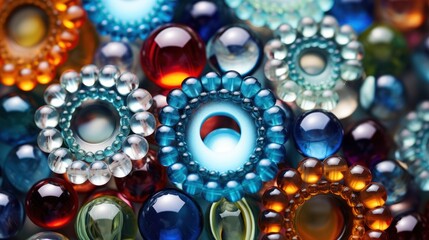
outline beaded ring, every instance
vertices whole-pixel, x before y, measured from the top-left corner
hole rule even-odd
[[[38,83],[42,84],[46,84],[52,81],[55,75],[57,66],[65,62],[67,55],[67,51],[73,48],[77,45],[79,34],[78,29],[83,25],[85,18],[85,11],[78,5],[79,1],[75,0],[65,2],[49,0],[44,1],[24,0],[5,0],[0,6],[0,77],[1,83],[7,86],[17,85],[21,90],[28,91],[32,90]]]
[[[261,27],[265,25],[272,29],[276,29],[281,23],[287,23],[295,27],[298,23],[301,17],[311,16],[318,21],[324,16],[324,12],[328,11],[333,7],[334,1],[332,0],[286,0],[282,1],[274,0],[225,0],[227,5],[235,10],[237,17],[243,20],[249,20],[254,26]]]
[[[303,18],[296,29],[287,24],[283,24],[277,29],[275,34],[277,37],[266,44],[265,51],[268,58],[264,71],[267,78],[275,83],[276,93],[280,99],[286,102],[296,102],[299,107],[306,110],[317,108],[328,110],[334,109],[340,99],[335,89],[343,85],[340,80],[347,81],[353,81],[362,77],[363,69],[361,62],[363,55],[363,46],[356,40],[357,36],[351,27],[345,25],[339,28],[336,19],[330,16],[325,16],[320,23],[310,18]]]
[[[119,69],[112,65],[107,65],[100,69],[93,65],[88,65],[83,67],[80,73],[70,70],[63,73],[60,79],[61,85],[53,84],[48,87],[43,95],[47,104],[39,108],[35,114],[35,123],[41,130],[38,136],[37,142],[42,151],[49,153],[48,162],[52,171],[58,174],[67,173],[70,181],[75,184],[82,184],[88,179],[93,185],[102,185],[108,182],[112,174],[116,177],[125,177],[131,172],[131,160],[138,160],[144,158],[148,151],[148,142],[144,137],[151,135],[155,131],[156,122],[155,117],[147,111],[151,106],[153,101],[150,93],[142,89],[138,89],[139,81],[135,75],[129,72],[120,73]],[[64,142],[67,147],[62,147]]]
[[[322,162],[316,159],[308,158],[302,160],[297,169],[287,168],[280,171],[277,176],[277,186],[267,189],[263,195],[262,200],[265,209],[260,216],[259,223],[261,230],[265,235],[265,239],[271,239],[270,235],[282,235],[288,239],[367,239],[363,236],[370,236],[375,232],[382,232],[388,228],[392,220],[391,214],[388,208],[384,206],[387,196],[385,189],[381,184],[372,182],[371,172],[366,168],[360,165],[347,166],[346,160],[338,156],[330,156]]]
[[[115,41],[119,41],[124,38],[133,41],[138,38],[143,40],[146,39],[150,32],[156,28],[172,20],[177,0],[139,0],[135,1],[115,0],[83,0],[83,7],[87,12],[90,19],[93,22],[100,34],[104,35],[108,35]]]
[[[395,140],[398,145],[398,148],[396,152],[396,157],[407,164],[409,172],[413,175],[416,182],[424,192],[429,190],[429,178],[427,177],[429,170],[428,146],[429,140],[429,101],[424,101],[418,105],[416,111],[408,113],[395,137]]]
[[[234,202],[240,200],[244,193],[257,193],[263,181],[267,181],[273,178],[277,170],[277,163],[281,162],[285,155],[285,149],[283,145],[287,139],[287,130],[284,126],[287,120],[283,109],[275,105],[276,99],[270,90],[262,89],[260,83],[253,77],[242,78],[237,72],[229,71],[221,77],[212,72],[199,79],[189,78],[182,83],[182,89],[172,90],[167,97],[168,105],[161,109],[159,115],[159,120],[162,125],[157,129],[156,139],[160,147],[158,155],[159,161],[168,168],[168,174],[171,181],[177,184],[182,184],[185,191],[193,196],[202,194],[205,199],[211,202],[219,201],[223,196],[229,201]],[[236,129],[226,128],[209,129],[206,123],[217,117],[224,118],[221,122],[232,122]]]

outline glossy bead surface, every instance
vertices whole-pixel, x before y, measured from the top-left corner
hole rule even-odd
[[[382,161],[375,165],[371,170],[373,177],[373,181],[381,183],[386,189],[387,193],[387,198],[386,203],[390,205],[400,202],[405,196],[408,192],[409,186],[412,182],[410,182],[410,176],[408,172],[396,161],[392,160],[385,160],[387,161]]]
[[[390,149],[390,144],[392,141],[389,137],[384,127],[379,123],[371,119],[355,123],[346,133],[344,137],[343,149],[344,155],[349,164],[355,164],[357,163],[365,166],[370,167],[385,159]]]
[[[27,194],[25,206],[27,214],[31,221],[37,225],[44,228],[51,229],[61,228],[72,220],[75,216],[77,212],[79,203],[76,192],[70,184],[63,180],[58,178],[47,178],[37,183],[31,188]]]
[[[164,88],[172,88],[180,86],[183,80],[188,77],[198,77],[202,72],[206,62],[205,48],[204,44],[198,35],[190,28],[186,26],[177,24],[167,24],[152,32],[143,45],[140,54],[141,65],[147,77],[156,84]]]
[[[376,207],[379,207],[385,204],[387,198],[387,194],[385,189],[384,186],[378,183],[369,183],[360,193],[360,197],[362,202],[368,209],[372,209]]]
[[[25,215],[24,208],[21,202],[13,195],[7,192],[1,191],[0,194],[0,239],[9,239],[16,235],[21,228],[23,227],[25,219]]]
[[[379,18],[384,22],[400,30],[405,31],[411,30],[417,28],[422,25],[427,15],[425,9],[427,1],[423,0],[416,0],[411,2],[404,0],[377,0],[375,5],[376,12]]]
[[[345,181],[348,187],[355,191],[360,191],[364,189],[372,180],[372,176],[370,170],[367,168],[363,166],[359,165],[355,165],[350,167],[345,176]]]
[[[120,42],[108,42],[104,44],[99,47],[94,58],[95,65],[102,66],[110,64],[118,66],[121,71],[129,71],[133,70],[134,56],[131,47],[128,43],[122,41]]]
[[[169,189],[160,191],[147,200],[140,210],[138,217],[138,223],[140,232],[145,239],[184,239],[195,240],[199,237],[203,227],[202,213],[197,204],[189,197],[185,194],[177,190]]]
[[[300,161],[300,162],[297,169],[301,176],[301,178],[305,183],[312,184],[317,183],[321,178],[323,174],[323,164],[317,159],[311,158],[307,158]]]
[[[417,213],[410,213],[395,217],[393,221],[388,230],[389,236],[398,240],[409,240],[426,239],[429,235],[427,227],[426,229],[424,216]]]
[[[280,232],[283,224],[283,218],[281,214],[275,211],[271,210],[265,210],[260,214],[259,219],[259,226],[260,230],[264,233],[276,233]]]
[[[300,190],[302,184],[302,180],[300,176],[299,172],[293,169],[285,169],[281,171],[280,171],[277,176],[277,184],[283,191],[289,195],[290,195],[294,194]]]
[[[323,162],[323,167],[324,175],[329,181],[333,182],[337,182],[343,180],[346,172],[347,172],[348,168],[347,162],[346,161],[343,157],[337,156],[333,156],[326,158]]]
[[[39,240],[43,239],[56,240],[69,240],[67,237],[59,233],[55,232],[45,231],[47,232],[40,232],[33,235],[26,240]]]
[[[207,56],[210,66],[215,70],[222,73],[231,70],[236,71],[242,75],[250,74],[257,66],[262,56],[262,52],[259,41],[251,30],[240,26],[230,25],[219,30],[210,40],[207,45]]]
[[[343,0],[339,0],[334,3],[332,9],[328,12],[336,18],[341,25],[347,24],[351,26],[355,29],[357,33],[363,32],[366,28],[370,26],[373,21],[373,8],[374,8],[372,0],[361,0],[353,1]]]
[[[380,207],[373,209],[366,212],[365,217],[365,222],[367,223],[368,227],[374,230],[386,230],[390,225],[392,221],[392,217],[390,211],[387,207]]]
[[[265,191],[262,198],[262,202],[265,208],[270,209],[272,209],[278,212],[282,212],[286,207],[288,203],[288,201],[287,197],[282,190],[276,187],[271,187]]]
[[[319,159],[323,159],[333,154],[338,151],[342,144],[344,131],[340,122],[333,114],[323,110],[312,110],[303,114],[296,120],[293,134],[296,145],[298,149],[303,155]]]
[[[132,208],[119,198],[112,196],[101,196],[88,202],[84,205],[80,209],[76,219],[75,226],[76,232],[79,239],[135,239],[137,231],[137,220]]]

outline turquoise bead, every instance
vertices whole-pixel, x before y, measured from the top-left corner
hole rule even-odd
[[[238,73],[233,71],[229,71],[229,72],[222,76],[222,87],[232,92],[234,91],[238,91],[240,88],[242,81],[241,77]]]
[[[221,85],[222,81],[220,77],[215,73],[213,72],[208,73],[202,77],[201,81],[203,86],[206,91],[215,91],[219,89]]]
[[[286,121],[286,119],[283,111],[280,107],[276,106],[274,106],[270,108],[265,110],[263,114],[263,118],[265,122],[266,122],[268,126],[272,126],[283,125]]]
[[[184,80],[182,84],[182,91],[190,98],[194,98],[199,96],[202,90],[202,86],[201,82],[197,79],[193,78],[189,78],[185,80]]]
[[[269,142],[271,142],[279,144],[284,144],[287,140],[287,135],[288,135],[284,127],[282,126],[275,126],[267,129],[267,138]]]
[[[186,180],[187,176],[187,169],[183,164],[179,163],[175,163],[168,167],[168,171],[167,171],[169,179],[173,182],[176,183],[182,183]]]
[[[273,180],[279,170],[276,164],[271,161],[267,159],[262,159],[258,164],[257,168],[256,169],[257,173],[261,178],[262,181],[268,181]]]
[[[274,95],[270,90],[266,89],[263,89],[259,91],[254,98],[255,104],[255,106],[263,110],[269,109],[275,105],[276,99]]]
[[[245,191],[252,194],[258,192],[259,190],[262,186],[262,181],[260,177],[254,173],[247,173],[245,176],[245,178],[242,183],[242,185]]]
[[[216,182],[210,181],[212,182],[207,182],[205,186],[204,185],[203,198],[210,202],[214,202],[220,200],[222,196],[222,190],[218,183]]]
[[[175,136],[176,134],[173,128],[166,126],[162,126],[158,128],[156,134],[156,139],[159,145],[162,146],[167,146],[172,145],[175,141]]]
[[[169,166],[177,162],[179,155],[179,153],[176,148],[170,147],[171,146],[167,146],[161,148],[158,153],[158,158],[160,162],[163,166]]]
[[[165,125],[168,126],[172,126],[176,125],[179,121],[180,120],[180,116],[178,111],[177,109],[172,107],[173,106],[164,106],[160,111],[159,115],[159,119],[160,123]]]
[[[183,184],[183,189],[188,193],[194,195],[196,195],[202,192],[203,188],[203,182],[200,176],[196,174],[189,174],[187,177],[187,178]]]
[[[228,201],[233,202],[235,202],[241,199],[242,199],[244,191],[243,190],[243,186],[242,188],[241,184],[236,181],[228,181],[225,188],[225,197]]]
[[[243,96],[247,98],[251,98],[255,96],[261,89],[262,87],[258,80],[256,78],[252,77],[246,77],[243,81],[242,85],[241,86],[241,92]]]
[[[182,90],[176,89],[174,90],[172,90],[167,96],[167,103],[171,106],[178,109],[183,109],[187,104],[188,100],[186,95]]]
[[[285,160],[286,152],[285,147],[281,144],[274,143],[270,143],[264,147],[264,153],[267,157],[269,159],[275,163],[280,163],[284,161]]]

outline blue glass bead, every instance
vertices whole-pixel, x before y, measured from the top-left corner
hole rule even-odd
[[[25,219],[25,213],[24,208],[20,201],[16,197],[9,193],[0,190],[0,239],[9,239],[16,235],[21,228],[23,227]]]
[[[167,103],[171,106],[178,109],[183,109],[187,104],[188,100],[186,95],[183,91],[178,89],[173,89],[167,96]]]
[[[118,66],[121,71],[132,71],[133,67],[134,59],[133,52],[130,45],[125,42],[107,42],[100,46],[95,55],[94,60],[95,64],[99,66],[112,65]]]
[[[282,126],[275,126],[267,129],[267,138],[269,142],[280,144],[284,144],[287,140],[287,137],[288,135],[284,127]]]
[[[372,24],[373,20],[374,12],[373,14],[374,5],[372,0],[356,0],[352,1],[346,0],[336,0],[332,8],[329,12],[329,14],[333,15],[338,21],[342,26],[346,24],[352,26],[357,33],[361,33],[365,30]]]
[[[169,166],[173,164],[178,161],[179,154],[176,148],[169,146],[165,146],[167,147],[163,147],[159,150],[158,155],[159,162],[164,166]]]
[[[240,88],[242,81],[241,77],[237,72],[233,71],[230,71],[228,72],[222,76],[221,81],[222,79],[222,87],[232,92],[234,91],[238,91]]]
[[[383,75],[376,78],[372,76],[368,77],[364,82],[361,87],[360,92],[360,100],[361,106],[375,116],[380,119],[387,119],[398,116],[405,108],[407,104],[406,91],[405,87],[402,81],[394,76],[388,75]]]
[[[274,95],[270,90],[266,89],[262,89],[256,94],[254,98],[255,106],[263,110],[269,109],[275,105],[276,99]]]
[[[246,77],[243,81],[242,85],[241,86],[241,92],[243,96],[247,98],[251,98],[255,96],[261,89],[262,87],[258,80],[256,78],[252,77]]]
[[[166,126],[162,126],[158,128],[156,134],[156,140],[160,146],[167,146],[172,144],[175,142],[175,138],[176,134],[173,128]]]
[[[219,89],[221,85],[222,80],[221,79],[215,72],[210,72],[203,76],[201,80],[203,86],[206,91],[214,91]]]
[[[158,192],[148,199],[144,204],[140,210],[138,218],[138,223],[140,231],[144,239],[175,240],[197,240],[201,233],[203,225],[202,213],[196,202],[185,194],[175,189],[166,189]]]
[[[259,41],[253,33],[249,29],[239,26],[232,25],[220,29],[209,41],[206,48],[210,66],[214,69],[220,72],[225,72],[229,70],[233,70],[244,76],[254,71],[259,64],[262,57],[262,50]]]
[[[182,183],[186,180],[188,172],[187,173],[187,168],[181,163],[175,163],[168,167],[168,169],[167,173],[170,180],[175,183]]]
[[[342,143],[344,132],[340,121],[332,113],[322,110],[313,110],[304,113],[296,120],[293,132],[293,136],[296,144],[296,146],[301,153],[306,156],[316,158],[322,160],[338,151]]]
[[[235,202],[243,198],[243,187],[236,181],[230,181],[226,184],[225,191],[225,197],[228,201],[233,202]]]
[[[187,177],[187,178],[183,184],[183,190],[184,190],[188,193],[194,195],[196,195],[202,192],[203,188],[203,182],[199,175],[195,174],[189,174]]]
[[[262,159],[258,164],[257,168],[256,169],[257,174],[258,174],[262,181],[269,181],[273,179],[276,175],[278,171],[278,168],[276,164],[271,161],[267,159]]]
[[[199,96],[202,90],[202,86],[201,82],[198,79],[194,78],[188,78],[182,82],[182,91],[190,98],[195,98]]]
[[[420,78],[427,82],[429,82],[429,71],[426,70],[429,68],[429,37],[425,37],[427,38],[424,38],[420,45],[417,47],[412,56],[412,64],[414,69]]]
[[[281,144],[274,143],[270,143],[264,147],[264,152],[267,157],[267,158],[276,163],[279,163],[285,160],[286,151],[283,145]]]
[[[11,184],[15,188],[21,192],[26,192],[37,182],[50,176],[50,170],[48,165],[48,161],[46,156],[39,148],[32,144],[25,144],[23,145],[19,145],[13,148],[8,154],[4,164],[4,170],[6,177]]]
[[[268,126],[271,126],[282,125],[285,123],[286,119],[283,111],[280,107],[276,106],[274,106],[264,111],[263,116],[264,121],[266,122]]]
[[[14,145],[35,140],[38,132],[37,128],[33,120],[33,116],[37,108],[37,104],[30,94],[11,93],[4,96],[0,98],[0,141],[9,144]]]
[[[245,191],[248,193],[252,194],[258,192],[262,185],[262,181],[260,177],[254,173],[247,173],[245,176],[245,178],[242,183],[242,185]]]
[[[159,114],[159,119],[160,123],[168,126],[172,126],[176,125],[179,121],[180,120],[180,116],[178,111],[177,109],[170,106],[166,106],[162,108]]]
[[[210,181],[209,183],[208,181],[204,187],[203,194],[202,192],[204,199],[205,199],[210,202],[214,202],[220,200],[222,197],[222,189],[217,182]]]
[[[404,198],[408,191],[408,187],[410,183],[410,177],[406,170],[399,165],[398,162],[391,160],[388,160],[377,163],[371,170],[373,178],[372,181],[380,183],[385,187],[387,193],[387,197],[386,204],[391,205],[399,202]]]

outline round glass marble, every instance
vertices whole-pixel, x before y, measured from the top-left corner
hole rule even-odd
[[[24,208],[22,204],[18,199],[18,198],[11,194],[0,190],[0,239],[10,239],[14,237],[20,230],[23,227],[25,219],[25,213]]]
[[[59,233],[55,232],[45,231],[47,232],[40,232],[33,235],[26,240],[69,240],[67,237]]]
[[[105,43],[99,47],[94,58],[95,65],[102,66],[110,64],[118,66],[121,71],[129,71],[133,70],[134,60],[134,55],[132,50],[130,44],[126,42],[121,41],[119,42],[109,42]]]

